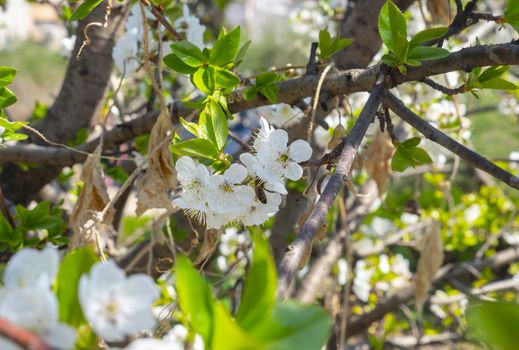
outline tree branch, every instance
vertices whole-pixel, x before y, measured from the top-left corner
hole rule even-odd
[[[401,101],[392,94],[388,92],[383,102],[403,120],[412,126],[430,140],[439,144],[473,166],[484,171],[505,183],[514,189],[519,189],[519,178],[499,167],[487,159],[463,145],[453,139],[439,130],[435,128],[406,107]]]
[[[445,58],[423,62],[420,67],[410,67],[406,76],[394,71],[390,81],[386,82],[386,87],[390,88],[411,81],[420,81],[430,76],[460,70],[469,71],[475,68],[493,65],[512,65],[519,64],[519,44],[515,43],[473,47],[460,50]],[[84,161],[85,155],[75,153],[69,150],[52,147],[18,144],[18,145],[0,149],[0,161],[22,161],[40,163],[51,163],[64,166]],[[366,69],[355,69],[343,71],[327,76],[323,84],[323,89],[333,96],[368,91],[374,85],[379,66],[373,66]],[[158,110],[148,113],[125,124],[119,125],[105,135],[105,150],[142,134],[149,133],[158,115]],[[279,83],[280,91],[278,97],[279,103],[295,104],[303,98],[313,95],[318,84],[319,76],[305,76]],[[260,94],[252,101],[243,100],[243,88],[232,93],[229,97],[229,108],[234,113],[249,109],[272,104]],[[180,102],[175,102],[172,118],[173,122],[178,122],[178,116],[187,116],[193,111]],[[94,150],[99,141],[99,138],[77,148],[89,152]]]
[[[26,330],[17,326],[11,322],[5,319],[0,318],[0,335],[6,338],[19,345],[25,349],[30,350],[52,350],[52,348],[45,343],[42,339]]]
[[[359,117],[349,134],[346,136],[343,148],[334,172],[315,206],[295,240],[287,247],[287,251],[278,269],[278,287],[277,292],[278,298],[284,298],[288,297],[289,288],[295,276],[297,270],[304,258],[305,253],[310,249],[316,234],[324,223],[326,219],[326,216],[344,182],[345,178],[349,176],[356,152],[361,142],[370,123],[373,121],[376,111],[381,103],[383,96],[383,85],[377,84],[374,88]]]
[[[414,284],[401,289],[389,298],[381,302],[371,311],[365,314],[351,318],[348,324],[348,332],[347,336],[350,337],[361,333],[373,323],[380,319],[389,313],[398,310],[400,305],[409,301],[414,297],[415,285]],[[475,269],[479,271],[488,268],[495,270],[512,262],[519,260],[519,248],[515,247],[500,251],[490,258],[485,260],[477,260],[467,263],[461,263],[454,265],[451,264],[445,265],[437,272],[434,282],[437,285],[450,278],[454,278],[468,273],[468,268]]]

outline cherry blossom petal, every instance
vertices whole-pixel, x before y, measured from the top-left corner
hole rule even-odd
[[[234,163],[225,171],[224,176],[226,180],[233,184],[237,184],[242,182],[246,177],[248,173],[247,168],[246,168],[242,165]]]
[[[300,179],[303,174],[303,170],[301,166],[296,163],[290,162],[285,170],[285,174],[287,178],[294,181]]]
[[[289,155],[293,161],[294,161],[298,163],[305,161],[306,161],[311,158],[312,153],[312,149],[308,142],[300,139],[295,141],[290,145],[289,150]]]

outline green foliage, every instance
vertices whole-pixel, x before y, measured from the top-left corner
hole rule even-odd
[[[465,89],[472,92],[476,98],[478,95],[474,93],[480,89],[512,90],[516,90],[518,87],[514,84],[502,78],[502,76],[506,74],[510,68],[510,66],[494,66],[484,69],[479,67],[471,71],[468,75],[465,85]]]
[[[274,72],[263,72],[256,78],[256,82],[253,86],[249,86],[243,93],[243,97],[247,100],[251,100],[255,98],[258,92],[264,96],[272,103],[278,103],[277,95],[279,92],[280,88],[278,84],[279,78],[278,74]]]
[[[246,49],[245,45],[239,51],[240,37],[240,27],[237,27],[227,34],[223,29],[212,49],[205,48],[202,50],[195,45],[186,40],[171,44],[172,53],[164,57],[164,62],[167,66],[176,71],[183,74],[189,74],[193,83],[199,90],[208,95],[212,95],[218,90],[228,93],[234,89],[241,81],[231,70],[242,58]]]
[[[391,162],[391,166],[393,170],[403,172],[409,167],[414,167],[430,163],[433,163],[431,158],[423,148],[417,147],[421,140],[419,137],[414,137],[403,142],[397,145],[396,150],[394,154]]]
[[[59,320],[72,326],[76,327],[86,322],[78,298],[78,286],[80,278],[83,274],[88,273],[90,269],[99,259],[95,253],[89,248],[81,248],[69,252],[64,258],[59,268],[57,279],[56,291],[59,307]]]
[[[32,209],[28,209],[21,205],[16,205],[16,215],[13,217],[17,227],[12,227],[4,216],[0,216],[0,251],[15,251],[23,247],[29,247],[40,246],[47,241],[59,245],[65,244],[68,240],[63,234],[67,226],[62,217],[64,212],[58,207],[52,207],[50,202],[46,201],[41,201],[37,206]],[[41,239],[34,233],[40,233]]]
[[[273,350],[292,349],[317,350],[321,348],[327,339],[331,325],[330,318],[322,308],[315,306],[300,305],[292,301],[277,302],[275,297],[276,281],[276,272],[274,262],[268,248],[268,244],[260,232],[256,231],[253,236],[254,248],[252,263],[247,276],[239,310],[234,319],[221,301],[215,299],[209,286],[198,273],[187,258],[181,257],[177,260],[176,271],[176,286],[181,309],[193,331],[200,334],[203,338],[207,348],[214,350]]]
[[[516,31],[519,32],[519,0],[507,0],[506,4],[506,8],[504,14],[504,19],[503,17],[504,22],[509,24],[513,26]]]
[[[330,33],[328,32],[327,27],[319,32],[319,42],[318,49],[319,47],[318,56],[322,61],[326,61],[330,60],[335,53],[340,51],[350,45],[353,41],[353,39],[344,38],[340,38],[339,36],[332,38]]]
[[[88,16],[98,5],[102,3],[103,0],[85,0],[72,14],[70,18],[71,21],[80,20],[81,20]]]
[[[389,52],[382,56],[382,61],[389,66],[396,67],[404,74],[408,71],[405,65],[416,66],[420,66],[422,61],[436,59],[445,57],[449,55],[449,51],[442,48],[419,46],[424,42],[442,37],[446,33],[448,29],[444,27],[426,29],[418,33],[409,41],[407,37],[407,24],[404,15],[392,1],[388,0],[382,8],[379,14],[378,23],[379,32],[383,42]]]
[[[27,135],[23,134],[18,134],[15,132],[24,126],[27,122],[9,122],[4,114],[3,109],[15,103],[17,99],[13,92],[6,87],[14,80],[17,72],[16,69],[4,66],[0,66],[0,146],[6,141],[15,141],[27,139]]]
[[[470,331],[472,335],[488,344],[492,349],[501,350],[512,350],[517,349],[517,344],[519,344],[519,334],[517,331],[517,326],[519,323],[519,305],[512,303],[502,301],[494,302],[481,301],[477,300],[470,303],[467,309],[466,317]]]

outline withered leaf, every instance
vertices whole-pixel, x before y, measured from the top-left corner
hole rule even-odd
[[[382,196],[387,188],[392,174],[391,163],[391,158],[395,150],[390,137],[387,133],[384,133],[378,130],[371,144],[367,150],[365,156],[365,160],[363,164],[370,177],[376,182],[379,196]]]

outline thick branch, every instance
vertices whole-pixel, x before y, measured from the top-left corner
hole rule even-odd
[[[439,144],[469,163],[473,166],[484,171],[512,187],[519,190],[519,178],[501,168],[482,156],[466,147],[432,126],[409,109],[395,96],[388,92],[384,101],[385,104],[403,120],[412,126],[430,140]]]
[[[495,65],[512,65],[519,64],[519,45],[514,43],[483,46],[467,48],[453,53],[446,58],[424,62],[418,67],[409,67],[407,75],[403,75],[395,71],[386,87],[392,87],[410,81],[420,81],[430,76],[460,70],[469,71],[474,68]],[[83,161],[86,157],[80,154],[74,155],[72,151],[50,147],[42,147],[32,146],[26,149],[22,144],[12,147],[0,148],[0,161],[22,161],[42,163],[54,163],[64,166]],[[322,87],[330,96],[334,96],[370,90],[375,83],[375,79],[378,72],[378,65],[365,69],[352,69],[327,76]],[[130,122],[112,129],[105,138],[106,145],[105,149],[127,141],[139,135],[149,132],[159,112],[151,112]],[[313,95],[317,86],[319,77],[306,75],[302,77],[279,83],[280,91],[278,96],[279,102],[294,104],[306,97]],[[243,100],[241,89],[229,95],[229,108],[234,113],[249,109],[272,104],[259,93],[257,98],[251,101]],[[179,115],[186,117],[192,111],[178,101],[175,105],[175,112],[172,118],[176,122]],[[85,146],[80,146],[81,150],[94,150],[99,140],[95,140]]]
[[[348,337],[356,335],[367,329],[370,325],[383,317],[388,313],[398,310],[400,305],[409,301],[414,297],[415,287],[413,284],[400,290],[388,299],[381,302],[371,311],[365,314],[356,317],[352,317],[348,325]],[[514,247],[499,252],[490,258],[485,260],[477,260],[467,263],[461,263],[454,266],[450,264],[444,266],[437,272],[434,283],[438,284],[450,278],[455,278],[468,273],[471,269],[475,269],[479,271],[488,268],[495,270],[512,262],[519,260],[519,249]]]
[[[303,259],[306,252],[310,249],[316,234],[325,222],[327,214],[344,182],[345,178],[349,176],[356,152],[362,140],[369,125],[373,120],[376,112],[382,100],[383,94],[383,86],[379,84],[374,88],[359,117],[349,134],[346,136],[341,155],[338,162],[335,167],[335,171],[312,211],[295,240],[287,247],[287,251],[279,267],[278,287],[277,292],[278,298],[286,298],[291,284],[295,276],[297,270]]]

